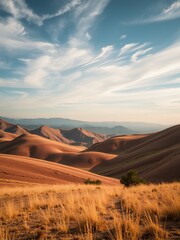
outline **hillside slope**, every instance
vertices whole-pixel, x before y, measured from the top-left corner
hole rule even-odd
[[[36,134],[36,135],[44,137],[48,139],[64,143],[69,144],[73,143],[74,141],[68,139],[63,136],[60,129],[57,129],[51,128],[47,126],[42,126],[38,128],[30,131],[31,134]]]
[[[4,142],[0,143],[0,153],[18,155],[22,156],[31,157],[42,159],[49,159],[53,154],[71,152],[77,153],[85,149],[82,147],[76,146],[78,147],[68,145],[63,143],[52,141],[42,137],[32,134],[24,134],[20,136],[11,141],[7,142]]]
[[[18,135],[16,134],[11,133],[3,131],[4,130],[0,130],[0,142],[9,141],[10,141],[16,138]]]
[[[144,140],[142,138],[146,137],[148,135],[140,135],[136,134],[134,135],[124,135],[112,137],[102,142],[98,143],[97,143],[93,145],[84,151],[88,152],[90,151],[97,152],[101,152],[111,154],[117,154],[126,149],[134,145],[135,142],[139,142]],[[143,140],[140,140],[141,139]]]
[[[180,179],[180,175],[179,171],[180,165],[180,124],[157,133],[149,135],[145,137],[137,139],[131,141],[129,147],[126,147],[119,152],[116,158],[109,162],[104,162],[98,165],[91,169],[91,171],[104,175],[108,176],[112,176],[118,178],[128,171],[134,169],[138,171],[145,179],[152,181],[171,181],[175,180]]]
[[[20,126],[21,125],[16,124],[12,124],[1,119],[0,120],[0,130],[2,130],[6,132],[12,133],[18,135],[24,134],[28,134],[28,131]]]
[[[104,162],[109,161],[116,157],[116,155],[103,153],[97,152],[79,152],[81,153],[69,154],[59,154],[59,158],[58,162],[62,164],[79,168],[86,170],[89,170],[98,165]]]
[[[13,182],[18,183],[32,183],[55,184],[78,183],[83,183],[85,179],[89,178],[95,180],[99,179],[104,184],[114,185],[119,184],[118,180],[101,176],[88,172],[84,171],[80,169],[76,169],[71,167],[36,159],[29,158],[20,156],[8,155],[0,154],[0,184],[5,184],[9,183],[13,184]]]
[[[105,135],[96,133],[86,130],[82,128],[75,128],[71,130],[62,130],[61,132],[64,137],[68,139],[77,143],[83,143],[87,146],[90,146],[95,143],[103,141],[108,138]]]
[[[0,134],[1,138],[0,143],[0,153],[17,155],[42,159],[91,171],[91,172],[107,176],[119,178],[129,170],[137,170],[146,180],[154,182],[179,180],[180,178],[179,170],[180,164],[180,125],[178,125],[156,133],[145,135],[140,134],[116,136],[97,143],[97,142],[87,149],[84,147],[74,146],[59,142],[50,140],[44,137],[28,133],[17,137],[16,134],[8,133],[1,131]],[[100,141],[104,136],[98,138],[99,134],[95,134],[80,128],[77,129],[61,131],[62,136],[66,139],[71,138],[72,144],[76,144],[80,140],[87,144],[94,141]],[[46,136],[53,134],[53,137],[59,137],[59,131],[53,131],[56,130],[45,127],[40,129],[40,133],[47,134]]]

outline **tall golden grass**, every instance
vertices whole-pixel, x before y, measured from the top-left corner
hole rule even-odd
[[[146,185],[141,185],[136,187],[126,188],[122,186],[101,186],[77,185],[41,185],[29,187],[2,188],[0,192],[0,240],[19,239],[107,239],[118,240],[159,239],[173,239],[173,234],[178,235],[178,230],[177,223],[180,218],[180,183],[170,183],[172,184]],[[174,227],[173,233],[168,224],[170,223]]]

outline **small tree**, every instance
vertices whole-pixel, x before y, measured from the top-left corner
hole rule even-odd
[[[136,171],[134,170],[130,170],[132,171],[127,171],[129,172],[125,175],[121,177],[120,182],[126,186],[127,187],[128,187],[141,184],[146,184],[146,181],[140,177]]]
[[[98,180],[92,180],[88,178],[89,179],[85,179],[84,182],[86,184],[92,184],[97,185],[101,185],[102,182],[101,181],[97,179]]]

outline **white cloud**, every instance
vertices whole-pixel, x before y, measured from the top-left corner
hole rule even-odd
[[[80,40],[87,31],[88,33],[88,30],[91,26],[92,28],[93,23],[97,17],[99,15],[102,13],[109,2],[111,0],[100,0],[102,1],[96,0],[92,1],[90,0],[86,0],[75,9],[75,20],[77,23],[77,35]]]
[[[96,18],[104,9],[109,1],[92,1],[88,0],[73,8],[76,20],[77,31],[68,40],[65,45],[57,45],[52,43],[36,41],[30,38],[28,33],[20,21],[9,17],[5,22],[0,23],[1,32],[0,39],[0,48],[17,54],[17,58],[22,65],[17,69],[19,72],[18,78],[7,79],[0,79],[0,86],[5,87],[28,88],[32,88],[33,97],[22,89],[15,91],[13,95],[6,99],[6,108],[11,110],[17,105],[19,109],[41,109],[45,104],[50,110],[54,108],[63,108],[68,112],[68,107],[75,117],[77,107],[82,107],[82,112],[89,108],[89,112],[93,115],[95,111],[99,114],[103,116],[104,106],[109,107],[109,110],[115,118],[115,113],[118,106],[124,113],[128,114],[125,108],[132,106],[128,112],[133,111],[137,108],[164,107],[166,102],[168,107],[177,108],[180,94],[179,88],[163,89],[158,88],[165,82],[172,83],[179,83],[179,79],[176,75],[179,73],[180,65],[179,60],[180,42],[175,43],[168,47],[150,55],[149,52],[153,47],[148,43],[129,43],[124,45],[120,50],[111,45],[105,46],[95,53],[89,41],[91,37],[90,31]],[[78,110],[79,118],[83,117]],[[23,55],[18,55],[22,51]],[[18,100],[23,97],[23,101]]]
[[[109,1],[110,0],[104,0],[98,1],[96,0],[92,2],[93,1],[88,0],[84,2],[80,0],[72,0],[70,1],[56,12],[56,13],[52,14],[48,14],[41,16],[38,15],[33,12],[28,6],[25,1],[26,0],[1,0],[0,3],[0,7],[5,11],[9,13],[16,19],[25,19],[28,21],[38,25],[42,25],[45,20],[48,20],[57,17],[61,16],[69,12],[74,10],[75,11],[75,15],[80,19],[78,28],[79,27],[81,27],[81,31],[85,32],[89,27],[91,23],[95,17],[102,13],[102,12],[106,6]]]
[[[10,88],[17,87],[19,84],[19,86],[23,86],[22,85],[21,81],[20,81],[16,79],[6,79],[0,78],[0,87],[12,87]]]
[[[1,34],[0,35],[0,48],[4,50],[11,51],[13,51],[12,50],[18,54],[20,50],[24,52],[31,51],[29,50],[34,50],[38,52],[45,51],[51,53],[55,51],[56,45],[46,42],[34,41],[30,39],[26,35],[26,30],[20,21],[17,20],[13,18],[7,18],[6,20],[1,22],[0,25]]]
[[[44,15],[42,17],[43,20],[51,19],[55,17],[57,17],[63,15],[68,12],[72,10],[76,7],[81,4],[81,0],[73,0],[68,3],[62,8],[58,10],[55,14],[51,14],[50,16],[50,14]]]
[[[101,53],[97,58],[99,59],[110,54],[111,54],[114,49],[113,45],[108,45],[110,46],[106,46],[101,49]]]
[[[14,37],[18,38],[16,37],[22,36],[26,34],[24,26],[18,21],[12,18],[9,18],[5,21],[0,22],[0,28],[1,34],[1,38],[10,37],[8,38]]]
[[[1,0],[0,2],[0,6],[1,6],[3,10],[13,15],[15,17],[13,18],[20,19],[25,18],[26,20],[34,22],[35,24],[42,25],[42,18],[37,15],[29,8],[24,0]]]
[[[167,8],[163,10],[159,17],[157,17],[157,20],[161,21],[162,20],[166,20],[178,18],[180,17],[180,0],[178,0],[173,3]]]
[[[90,41],[92,37],[89,33],[90,32],[86,32],[85,37],[88,41]]]
[[[89,49],[73,49],[65,48],[58,52],[52,54],[52,56],[45,55],[27,62],[27,66],[25,73],[28,77],[24,79],[24,85],[39,88],[39,92],[32,97],[24,95],[23,101],[19,102],[19,99],[13,98],[14,107],[17,103],[19,109],[25,108],[28,109],[41,109],[46,101],[46,109],[53,109],[60,108],[62,113],[73,114],[68,117],[75,117],[78,111],[79,117],[83,119],[82,112],[88,108],[89,114],[87,118],[94,114],[98,117],[105,117],[104,112],[104,106],[106,106],[106,110],[112,114],[111,117],[118,117],[114,114],[117,108],[121,108],[121,113],[125,114],[127,120],[128,116],[133,120],[133,114],[137,113],[142,117],[141,113],[146,115],[144,119],[152,119],[147,117],[148,113],[156,113],[162,121],[166,114],[162,112],[163,107],[167,111],[174,109],[175,113],[173,112],[169,120],[178,119],[178,113],[180,105],[180,89],[174,87],[162,89],[157,87],[160,83],[178,81],[178,77],[174,78],[179,72],[180,64],[177,60],[180,47],[180,41],[169,47],[151,55],[147,59],[146,55],[142,55],[142,60],[135,62],[129,62],[122,66],[121,63],[110,62],[102,66],[103,58],[93,66],[88,65],[81,72],[81,65],[90,62],[97,57]],[[114,47],[108,46],[101,51],[106,55]],[[8,97],[11,103],[12,108],[12,98]],[[77,109],[81,108],[81,112]],[[128,113],[126,109],[130,109]],[[84,62],[84,56],[86,59]]]
[[[139,44],[137,43],[129,43],[127,44],[126,44],[122,47],[120,51],[120,55],[126,54],[127,52],[131,50],[136,46]]]
[[[120,40],[122,40],[128,37],[126,36],[128,35],[121,35],[120,38]]]
[[[63,15],[68,12],[72,10],[77,6],[81,4],[81,0],[73,0],[68,3],[63,7],[53,14],[48,14],[41,16],[38,15],[33,12],[32,9],[29,8],[25,1],[26,0],[1,0],[0,3],[0,8],[1,6],[3,10],[9,13],[16,19],[25,19],[28,21],[41,26],[42,25],[44,20],[48,20],[53,18],[56,17]]]
[[[19,91],[12,91],[8,93],[13,94],[20,95],[21,100],[22,99],[27,98],[29,94],[27,92]]]
[[[48,56],[43,56],[41,57],[40,57],[35,60],[34,59],[30,61],[27,62],[27,68],[25,72],[25,77],[23,81],[24,81],[24,83],[30,86],[37,87],[42,87],[44,86],[46,82],[46,78],[49,74],[48,69],[49,71],[49,66],[51,63],[51,58]]]
[[[180,18],[180,0],[177,0],[168,7],[163,9],[160,14],[146,19],[145,22],[153,22],[164,21]]]
[[[154,15],[149,17],[147,17],[144,19],[133,20],[133,21],[127,23],[132,25],[137,24],[146,24],[150,23],[163,21],[167,21],[180,18],[180,0],[177,0],[167,7],[161,10],[161,11],[158,15]]]
[[[143,53],[143,51],[145,51],[144,47],[145,48],[150,44],[146,43],[141,44],[137,43],[129,43],[127,44],[126,44],[121,48],[119,53],[118,55],[120,59],[126,58],[131,54],[134,52],[138,51],[139,53],[139,55]]]
[[[136,52],[131,56],[131,60],[134,62],[136,62],[138,59],[140,57],[151,50],[152,50],[152,48],[148,48],[146,49],[140,50]]]
[[[180,84],[180,78],[175,78],[177,79],[172,80],[172,83],[176,83]]]
[[[103,63],[110,57],[114,50],[114,46],[112,45],[108,45],[110,46],[106,46],[102,48],[101,47],[101,51],[100,54],[99,54],[92,59],[91,61],[87,62],[88,63],[84,66],[88,66],[93,64],[97,64],[99,61],[99,63]]]

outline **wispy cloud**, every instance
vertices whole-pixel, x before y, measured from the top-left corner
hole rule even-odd
[[[34,15],[17,9],[19,1],[9,0],[7,6],[13,17],[8,17],[0,23],[1,34],[0,37],[0,47],[3,52],[10,52],[15,57],[19,64],[13,77],[9,76],[0,79],[0,87],[6,91],[8,90],[8,98],[3,92],[6,103],[5,104],[0,101],[0,107],[9,111],[25,109],[35,110],[39,113],[39,109],[51,112],[52,109],[63,109],[63,113],[68,114],[72,113],[72,117],[83,118],[83,112],[88,109],[87,118],[91,119],[95,112],[98,119],[98,114],[108,120],[105,115],[107,111],[112,114],[111,118],[116,117],[117,108],[121,109],[122,115],[126,113],[126,118],[133,117],[137,108],[140,116],[148,109],[157,111],[160,107],[165,108],[165,102],[168,109],[173,108],[178,113],[180,106],[180,85],[162,88],[162,84],[179,84],[179,76],[180,62],[176,60],[179,59],[180,45],[179,41],[172,43],[170,46],[155,52],[151,50],[155,47],[149,43],[129,42],[120,47],[114,44],[106,44],[95,51],[92,45],[93,35],[91,31],[99,15],[103,12],[109,1],[107,0],[82,1],[78,0],[68,1],[67,5],[62,8],[57,13],[41,17],[41,22],[64,14],[72,10],[73,12],[72,17],[75,27],[64,44],[56,44],[52,42],[34,40],[29,34],[28,28],[25,28],[21,18],[29,16],[30,21],[35,21]],[[172,5],[164,14],[172,14],[173,9],[178,8]],[[120,39],[125,39],[127,35],[122,35]],[[130,111],[127,110],[129,105],[133,106]],[[0,62],[0,68],[5,66]],[[82,111],[76,111],[79,107]],[[172,116],[177,118],[176,113]],[[4,6],[7,1],[3,1]]]
[[[17,38],[26,34],[24,26],[18,21],[12,18],[8,18],[4,21],[1,21],[0,25],[1,33],[1,38],[10,37],[15,37]]]
[[[131,56],[131,60],[134,62],[135,62],[139,59],[138,58],[145,54],[151,50],[152,50],[152,46],[151,48],[149,48],[137,51]]]
[[[126,36],[128,35],[121,35],[120,38],[120,40],[122,40],[128,37]]]
[[[28,93],[27,92],[19,91],[11,91],[10,94],[12,94],[19,95],[21,99],[23,99],[28,97]]]
[[[69,2],[63,7],[59,9],[56,13],[52,14],[48,14],[40,16],[34,13],[28,6],[25,1],[26,0],[1,0],[0,3],[0,7],[2,7],[2,9],[8,13],[9,13],[16,19],[25,19],[28,21],[38,25],[42,25],[45,20],[49,20],[53,18],[61,16],[72,10],[77,6],[81,4],[81,0],[73,0]]]
[[[126,24],[134,25],[137,24],[146,24],[150,23],[163,21],[167,21],[180,18],[180,0],[176,0],[176,1],[172,3],[172,4],[167,7],[166,7],[159,12],[159,14],[154,15],[141,19],[135,19],[132,21],[127,22]]]
[[[42,16],[42,20],[46,20],[51,19],[55,17],[61,16],[68,12],[72,10],[76,7],[81,4],[81,0],[72,0],[63,7],[56,12],[57,13],[51,14],[47,14]]]
[[[51,101],[56,100],[54,104],[75,102],[76,103],[83,101],[91,102],[100,100],[100,102],[108,98],[109,103],[116,101],[120,98],[113,91],[117,91],[124,96],[123,91],[131,89],[145,86],[144,95],[146,95],[146,87],[155,85],[157,88],[157,78],[160,84],[165,81],[165,79],[179,73],[180,64],[177,61],[178,53],[180,48],[180,44],[176,43],[170,47],[148,57],[146,55],[137,62],[134,62],[123,65],[111,62],[103,66],[101,64],[102,59],[93,66],[86,67],[80,75],[78,66],[86,65],[92,61],[94,54],[90,51],[80,50],[86,60],[77,63],[81,57],[80,56],[79,49],[64,50],[62,56],[64,56],[63,60],[64,64],[61,66],[61,55],[59,58],[55,55],[50,58],[49,56],[45,56],[41,57],[35,61],[33,60],[27,65],[26,78],[24,79],[25,83],[35,87],[45,88],[48,86],[49,91],[52,92]],[[122,99],[125,101],[127,97],[133,99],[133,95],[137,100],[138,94],[132,95],[132,92],[126,92],[126,97]],[[53,78],[55,82],[52,81],[52,73],[57,77]],[[86,89],[88,89],[89,93],[87,97]],[[54,89],[54,83],[56,86],[56,92]],[[176,92],[180,91],[176,88]],[[141,94],[142,97],[142,90],[140,90]],[[140,96],[139,100],[143,98]],[[162,99],[164,96],[163,92]],[[41,97],[43,100],[43,95]]]
[[[163,10],[159,16],[156,16],[154,20],[156,21],[160,21],[173,19],[180,18],[180,0],[177,0],[168,7],[164,9]]]
[[[135,47],[139,44],[137,43],[130,43],[126,44],[122,47],[120,51],[120,55],[126,54],[128,52],[134,49],[134,47]]]
[[[78,39],[76,38],[80,39],[84,37],[84,36],[93,25],[94,21],[97,19],[98,15],[99,15],[103,12],[105,8],[108,4],[110,0],[100,0],[102,1],[96,0],[92,1],[90,0],[86,0],[80,5],[76,8],[74,12],[75,16],[76,26],[77,32],[75,38]]]
[[[89,33],[88,31],[85,35],[85,37],[88,41],[91,40],[92,37]]]
[[[2,49],[6,49],[7,51],[11,51],[13,50],[18,52],[19,54],[19,50],[28,51],[34,49],[40,52],[41,51],[49,51],[47,52],[53,51],[56,46],[56,45],[47,42],[43,42],[32,40],[27,36],[26,37],[26,32],[25,28],[22,23],[18,20],[11,17],[10,17],[6,19],[2,21],[1,20],[0,27],[1,31],[0,40],[0,48]]]
[[[42,19],[29,8],[24,0],[1,0],[0,2],[0,6],[1,6],[3,10],[11,14],[14,18],[19,19],[25,18],[26,20],[34,22],[35,24],[42,25]]]

